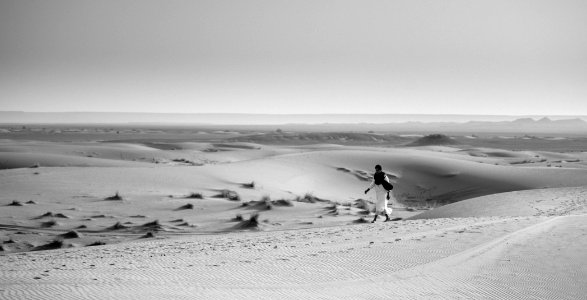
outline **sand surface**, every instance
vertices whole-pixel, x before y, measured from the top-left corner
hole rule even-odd
[[[587,215],[551,217],[488,217],[365,224],[341,227],[295,230],[280,232],[234,233],[217,236],[189,236],[160,241],[147,241],[79,249],[55,250],[0,257],[4,269],[0,294],[5,299],[91,299],[95,298],[158,299],[165,297],[176,299],[215,298],[360,299],[417,298],[534,298],[581,299],[587,291],[585,280],[587,273],[585,248],[587,244]]]
[[[283,146],[227,141],[55,142],[1,140],[0,151],[0,299],[412,299],[553,299],[582,299],[587,292],[587,173],[584,152],[515,151],[488,147],[436,146],[382,148],[331,144]],[[395,184],[392,217],[401,220],[371,223],[373,195],[364,195],[374,164],[381,164]]]

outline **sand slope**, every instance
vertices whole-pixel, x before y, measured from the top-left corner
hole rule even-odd
[[[458,298],[490,299],[497,298],[580,299],[587,291],[584,281],[587,271],[584,264],[576,264],[587,259],[585,252],[587,228],[586,215],[560,217],[440,219],[436,221],[410,221],[395,223],[279,232],[236,234],[179,238],[168,241],[153,241],[79,249],[57,250],[0,257],[4,269],[0,294],[3,299],[44,299],[55,297],[66,299],[116,298],[121,299],[159,299],[163,297],[177,299],[214,299],[223,298],[256,299],[260,298],[317,299]]]
[[[515,216],[553,216],[575,214],[587,214],[587,190],[583,187],[576,188],[564,188],[540,189],[525,191],[519,191],[495,194],[466,200],[436,208],[430,211],[412,217],[412,219],[450,218],[465,217]]]

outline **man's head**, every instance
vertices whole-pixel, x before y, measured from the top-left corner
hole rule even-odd
[[[376,171],[381,171],[382,169],[383,168],[379,165],[376,165],[375,168]]]

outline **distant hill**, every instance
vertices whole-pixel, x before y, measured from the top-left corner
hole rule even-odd
[[[367,132],[406,133],[454,132],[463,133],[514,133],[518,134],[555,133],[587,134],[587,116],[518,116],[460,115],[410,115],[388,114],[258,114],[194,113],[140,113],[72,112],[0,112],[0,124],[11,125],[44,124],[114,124],[130,126],[213,126],[217,128],[226,127],[253,130],[274,130],[278,128],[288,131],[325,132]],[[312,140],[317,137],[307,137]]]
[[[407,145],[408,146],[424,146],[445,145],[453,145],[458,144],[458,142],[448,136],[441,134],[431,134],[433,135],[428,135],[418,139],[415,141]]]

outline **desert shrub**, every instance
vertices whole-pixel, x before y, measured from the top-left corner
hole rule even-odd
[[[246,183],[242,184],[242,187],[252,189],[256,188],[255,187],[255,182],[253,181],[249,182],[251,183]]]
[[[36,251],[47,250],[58,249],[62,248],[64,245],[63,241],[59,239],[56,239],[44,245],[40,246],[37,247],[32,250]]]
[[[148,222],[142,225],[144,227],[155,227],[160,226],[160,224],[158,220],[154,220],[156,221]]]
[[[90,244],[86,245],[89,246],[97,246],[106,245],[106,243],[101,241],[97,241],[95,242],[94,242]]]
[[[142,236],[140,237],[143,238],[154,238],[155,236],[156,235],[152,232],[148,232]]]
[[[299,195],[296,199],[296,201],[301,202],[311,203],[315,203],[319,201],[320,201],[320,199],[314,196],[310,193],[306,193],[303,197],[299,197]]]
[[[326,209],[328,214],[334,215],[338,215],[339,213],[338,206],[335,204],[333,204],[325,208]]]
[[[271,202],[276,206],[294,206],[293,202],[291,200],[285,199],[279,199]]]
[[[109,229],[114,230],[116,230],[128,228],[128,227],[119,222],[116,223],[110,227],[109,228]]]
[[[225,190],[221,190],[219,194],[214,197],[220,198],[224,198],[235,201],[240,201],[241,198],[240,197],[235,191],[224,189]]]
[[[70,231],[61,235],[62,237],[67,239],[72,238],[78,238],[82,236],[80,233],[74,230]]]
[[[190,203],[189,203],[187,204],[186,204],[177,208],[177,210],[181,210],[192,209],[194,208],[194,205]]]
[[[194,192],[190,194],[185,198],[194,199],[203,199],[203,197],[201,193],[194,193]]]
[[[51,220],[46,222],[41,223],[41,226],[46,228],[56,226],[58,224],[55,220]]]
[[[265,195],[261,198],[261,202],[265,207],[265,209],[269,210],[273,208],[272,202],[269,195]]]
[[[48,212],[46,213],[35,218],[35,219],[39,219],[47,217],[54,217],[54,214],[52,212]]]
[[[243,228],[254,228],[258,227],[259,223],[258,221],[259,215],[260,214],[254,214],[250,216],[249,220],[243,222]]]
[[[105,200],[123,200],[123,197],[119,194],[118,190],[115,194],[115,195],[108,197],[105,198]]]

